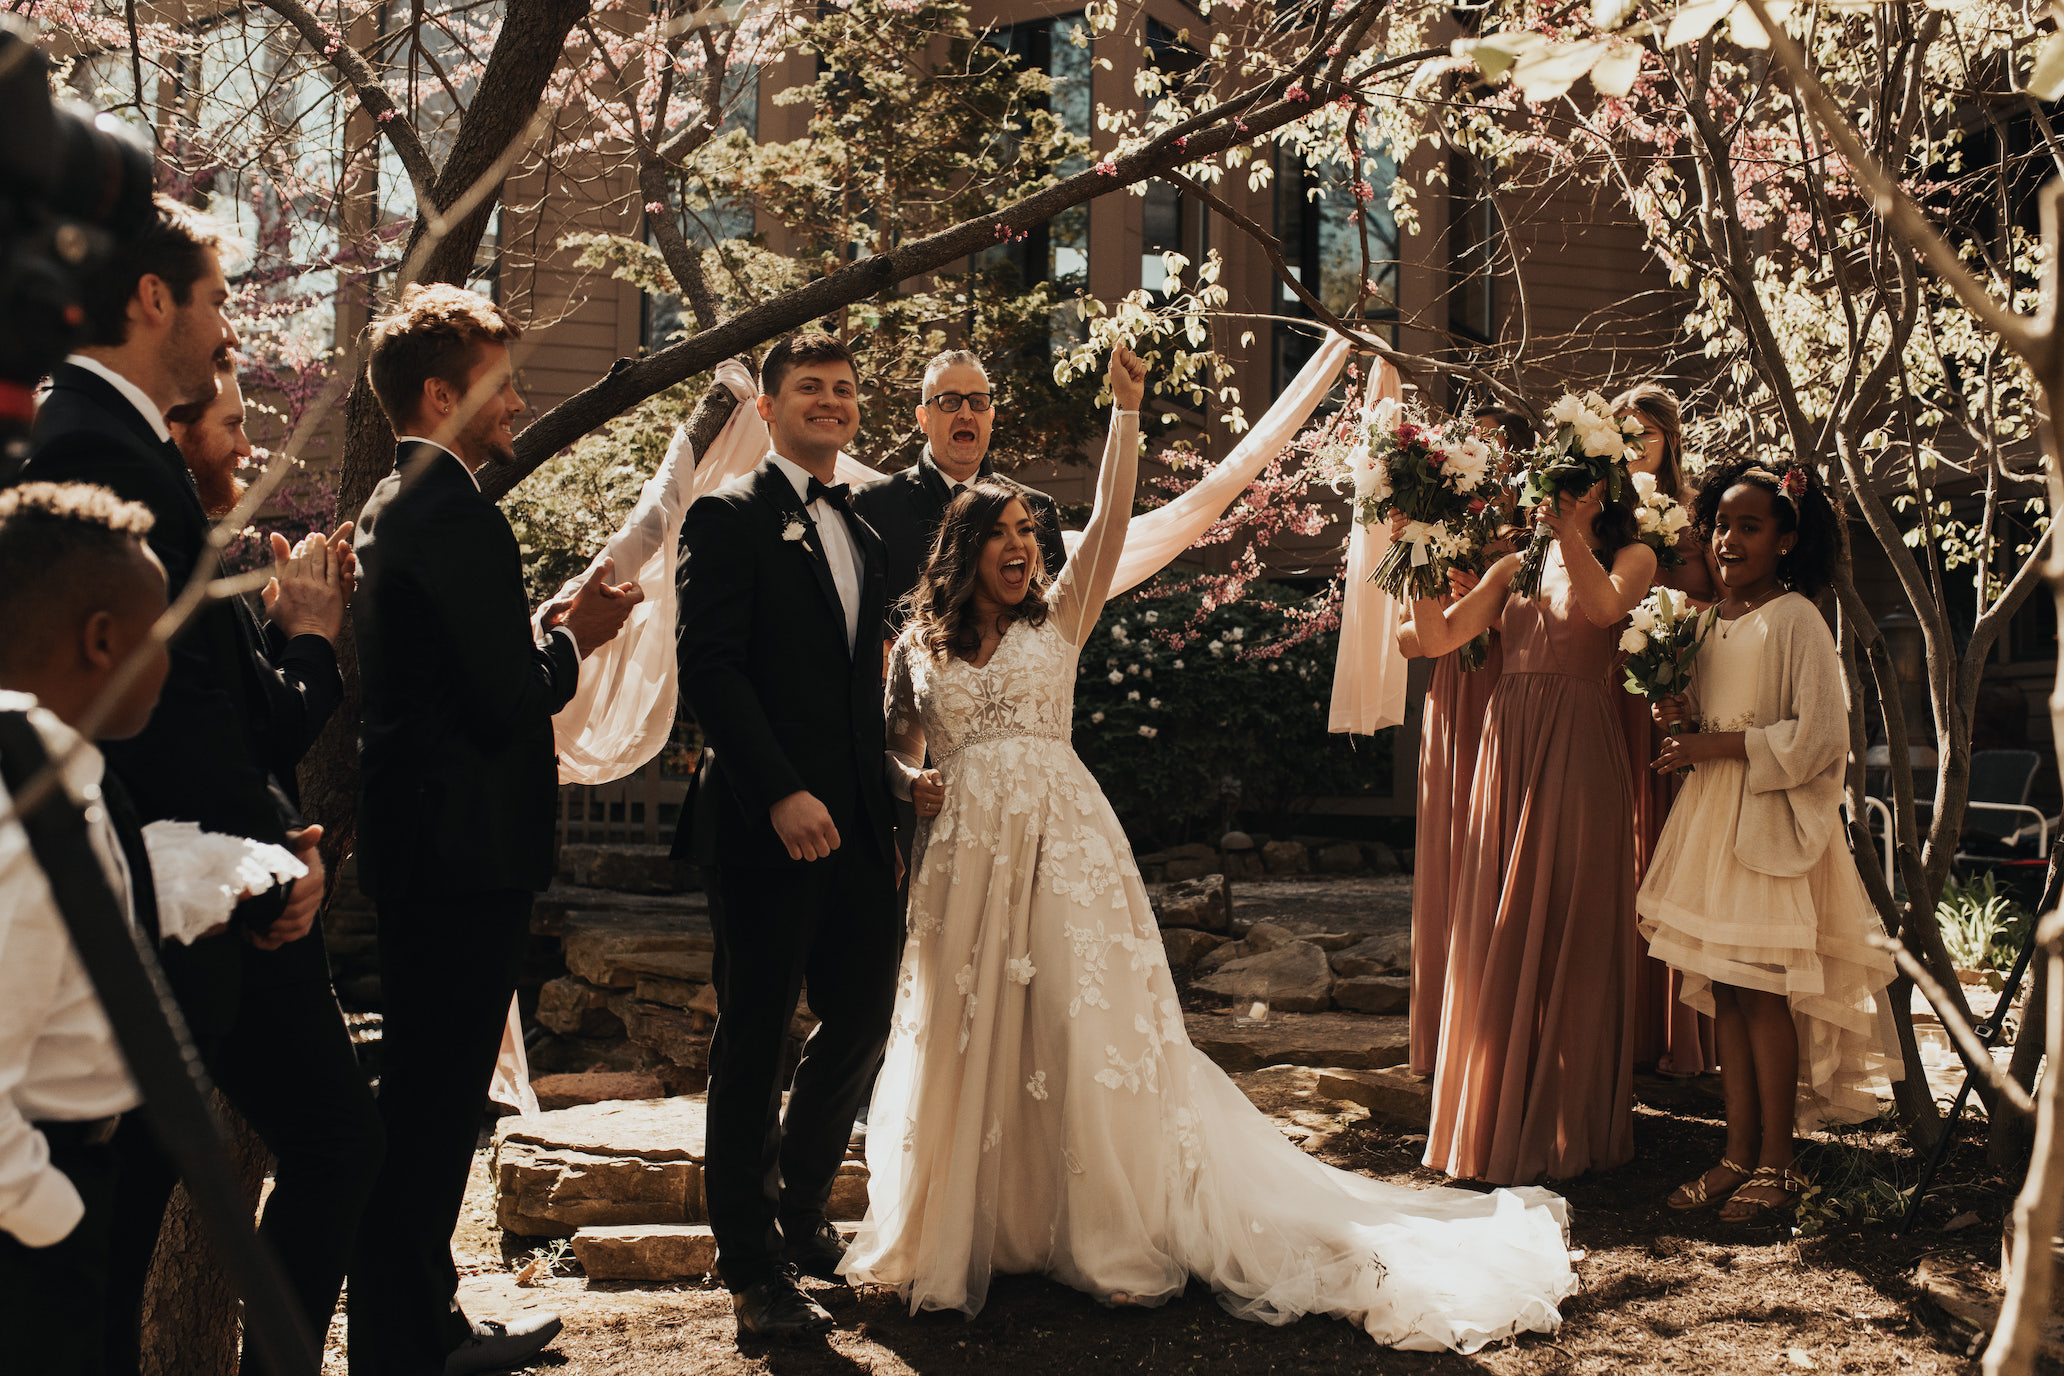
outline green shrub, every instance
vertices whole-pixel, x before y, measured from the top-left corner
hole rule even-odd
[[[1995,874],[1989,871],[1967,881],[1952,876],[1945,883],[1936,913],[1947,950],[1957,966],[1963,969],[2009,971],[2035,918],[2000,885]]]
[[[1337,640],[1337,594],[1312,597],[1283,585],[1252,583],[1236,601],[1205,610],[1214,579],[1164,573],[1108,606],[1079,660],[1073,740],[1137,845],[1165,844],[1188,839],[1214,839],[1239,809],[1273,827],[1282,823],[1298,800],[1318,796],[1389,794],[1394,730],[1373,738],[1329,735],[1327,722]]]

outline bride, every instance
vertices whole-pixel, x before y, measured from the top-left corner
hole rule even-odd
[[[1561,1299],[1573,1291],[1563,1199],[1544,1190],[1405,1189],[1329,1168],[1298,1151],[1188,1039],[1154,916],[1119,821],[1069,743],[1077,657],[1106,600],[1133,503],[1145,365],[1120,346],[1108,373],[1115,404],[1090,524],[1063,574],[1048,585],[1028,511],[1007,480],[978,481],[951,504],[890,665],[891,766],[923,816],[912,857],[908,932],[887,1056],[869,1116],[870,1211],[839,1270],[852,1282],[892,1286],[916,1309],[979,1311],[993,1273],[1041,1273],[1114,1304],[1159,1305],[1201,1278],[1233,1314],[1279,1325],[1309,1312],[1340,1314],[1396,1347],[1470,1350],[1522,1330],[1554,1331]]]

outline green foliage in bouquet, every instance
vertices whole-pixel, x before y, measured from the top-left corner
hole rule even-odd
[[[1614,416],[1608,403],[1595,392],[1580,397],[1567,393],[1549,411],[1558,431],[1526,458],[1516,479],[1519,506],[1528,510],[1566,495],[1581,500],[1600,482],[1605,482],[1608,501],[1620,501],[1631,479],[1626,464],[1634,452],[1628,435],[1640,433],[1640,421],[1631,417],[1624,421]],[[1537,523],[1512,584],[1512,592],[1525,598],[1538,595],[1553,533]]]

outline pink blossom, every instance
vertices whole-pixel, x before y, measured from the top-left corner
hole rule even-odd
[[[1295,102],[1309,102],[1310,96],[1301,83],[1294,83],[1285,91],[1285,98]]]
[[[651,201],[644,204],[644,211],[649,215],[658,216],[664,214],[666,209],[663,203],[658,201]]]
[[[1115,161],[1110,159],[1106,159],[1096,163],[1094,169],[1099,175],[1108,176],[1115,176],[1117,172]]]

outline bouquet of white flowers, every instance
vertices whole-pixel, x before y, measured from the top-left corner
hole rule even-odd
[[[1630,625],[1620,638],[1620,648],[1626,655],[1624,666],[1625,689],[1653,703],[1684,693],[1689,685],[1691,666],[1717,619],[1717,611],[1698,612],[1686,595],[1659,586],[1630,613]]]
[[[1609,499],[1618,501],[1630,477],[1626,464],[1635,452],[1628,438],[1642,431],[1638,418],[1619,419],[1603,398],[1593,391],[1581,397],[1567,393],[1551,408],[1550,417],[1557,425],[1557,433],[1528,456],[1517,479],[1520,486],[1519,506],[1531,508],[1565,495],[1581,499],[1599,482],[1606,482]],[[1537,595],[1553,535],[1546,526],[1536,526],[1511,590],[1524,598]]]
[[[1353,466],[1355,520],[1367,526],[1388,525],[1394,512],[1405,516],[1404,526],[1370,577],[1388,593],[1400,599],[1433,597],[1447,590],[1449,567],[1475,549],[1479,541],[1478,522],[1472,519],[1487,507],[1495,451],[1476,433],[1447,434],[1441,427],[1408,419],[1400,403],[1387,399],[1375,406],[1367,428],[1367,448],[1356,455]]]
[[[1650,547],[1657,555],[1659,569],[1677,568],[1685,562],[1678,545],[1680,535],[1692,522],[1680,503],[1658,489],[1654,475],[1634,472],[1631,477],[1636,496],[1635,509],[1639,540]]]

